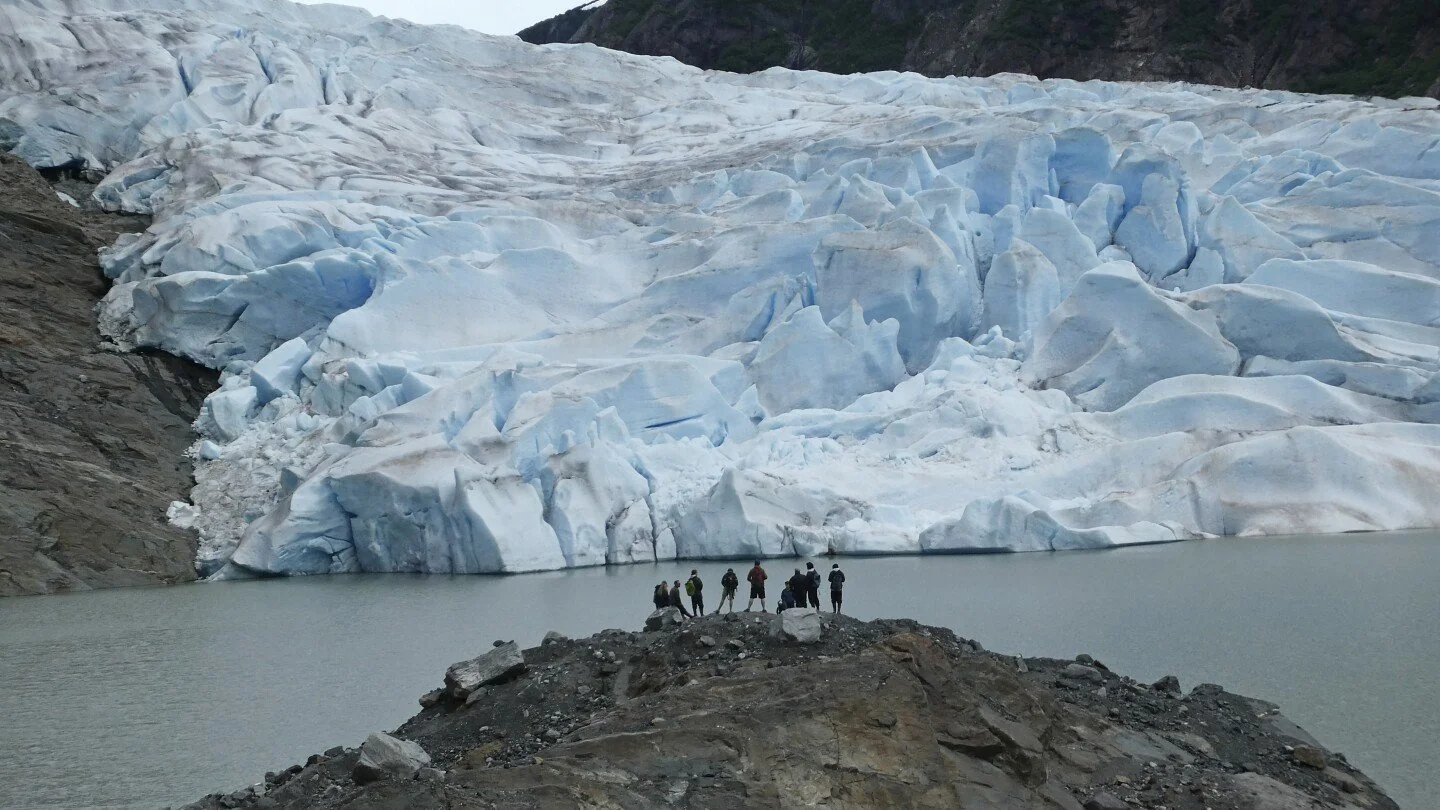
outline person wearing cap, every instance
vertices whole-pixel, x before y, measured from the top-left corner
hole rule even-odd
[[[828,578],[830,585],[830,599],[832,607],[832,612],[838,615],[841,611],[843,592],[843,586],[846,579],[845,574],[840,569],[838,563],[832,565]]]
[[[691,609],[695,616],[704,616],[703,583],[698,574],[698,569],[692,569],[690,578],[686,582],[685,586],[686,592],[690,597]]]

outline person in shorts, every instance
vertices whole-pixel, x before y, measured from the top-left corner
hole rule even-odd
[[[732,568],[728,568],[721,580],[722,590],[722,596],[715,612],[718,616],[722,607],[729,603],[729,612],[733,613],[734,598],[737,591],[739,583],[738,576]]]
[[[747,575],[747,580],[750,585],[750,596],[746,611],[750,611],[756,598],[760,601],[762,612],[768,612],[765,603],[765,582],[768,576],[761,566],[760,561],[756,560],[753,567]]]

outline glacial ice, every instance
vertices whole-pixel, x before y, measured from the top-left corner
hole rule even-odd
[[[372,17],[358,9],[267,0],[27,0],[0,6],[0,129],[26,161],[105,174],[94,200],[112,209],[151,214],[154,224],[102,253],[113,287],[100,312],[101,328],[120,345],[164,349],[223,370],[199,417],[193,505],[171,512],[201,534],[200,570],[216,576],[392,571],[447,573],[518,571],[691,557],[1086,549],[1210,536],[1440,527],[1440,109],[1432,99],[1372,100],[1178,84],[771,71],[742,77],[584,46],[547,46]]]

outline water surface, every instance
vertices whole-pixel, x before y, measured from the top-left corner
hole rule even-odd
[[[356,745],[369,731],[393,728],[415,712],[419,694],[439,685],[445,665],[485,650],[498,637],[533,646],[548,629],[583,636],[606,627],[638,628],[649,609],[650,588],[661,578],[683,578],[697,566],[715,592],[725,563],[676,563],[502,577],[355,576],[179,586],[0,600],[0,808],[152,807],[184,803],[216,789],[235,789],[334,744]],[[1440,807],[1440,590],[1440,536],[1433,532],[1305,538],[1216,540],[1099,552],[841,560],[848,576],[846,611],[863,618],[906,616],[949,627],[996,650],[1062,657],[1088,652],[1120,671],[1147,681],[1174,672],[1187,688],[1205,680],[1281,704],[1287,714],[1375,778],[1408,810]],[[766,564],[775,579],[787,577],[794,562],[777,559]]]

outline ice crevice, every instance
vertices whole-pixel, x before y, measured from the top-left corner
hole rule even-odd
[[[354,9],[268,0],[151,0],[35,0],[0,12],[0,134],[35,165],[80,164],[106,174],[94,197],[107,208],[152,214],[151,228],[102,252],[113,286],[100,311],[101,328],[122,346],[161,348],[223,370],[197,421],[196,489],[172,514],[201,533],[200,570],[217,577],[383,571],[478,573],[691,558],[1085,549],[1199,537],[1440,527],[1440,153],[1437,103],[1018,76],[934,79],[899,73],[840,76],[775,69],[744,77],[583,46],[533,46],[508,38],[382,19]]]

